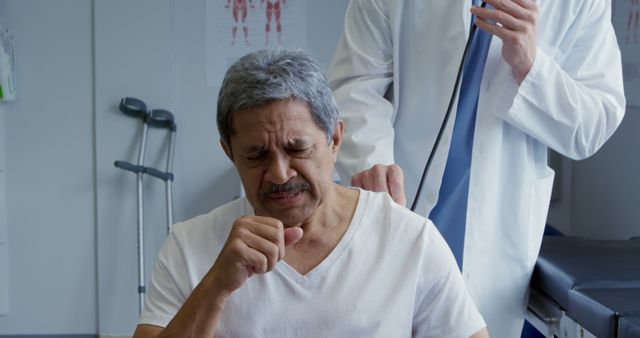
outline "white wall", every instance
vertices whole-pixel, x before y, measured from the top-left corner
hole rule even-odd
[[[575,162],[573,166],[573,201],[571,234],[592,238],[611,239],[626,239],[636,236],[640,236],[640,149],[640,109],[628,107],[625,117],[619,129],[598,153],[586,160]],[[632,93],[639,96],[640,93]]]
[[[8,315],[0,317],[0,334],[79,333],[94,332],[97,325],[96,303],[97,299],[95,235],[93,121],[91,3],[71,0],[49,1],[0,1],[5,18],[4,25],[15,31],[15,54],[18,69],[16,73],[19,98],[14,102],[4,104],[6,179],[6,207],[10,306]]]
[[[5,133],[4,108],[0,105],[0,316],[8,314],[9,309],[10,299],[9,300],[8,255],[7,233],[6,214],[5,189]]]
[[[6,131],[5,122],[4,105],[0,104],[0,316],[8,314],[10,299],[9,301],[8,270],[8,259],[7,236],[6,211],[5,192],[6,188],[5,179],[5,148],[6,140],[5,135]],[[5,16],[6,9],[3,3],[0,1],[0,30],[6,19]]]
[[[562,175],[560,200],[550,205],[548,222],[561,230],[565,234],[597,239],[627,239],[640,236],[640,157],[638,149],[640,145],[640,108],[627,107],[626,115],[619,128],[605,145],[593,157],[579,161],[573,161],[566,158],[562,159],[561,175]]]
[[[219,148],[215,119],[215,105],[219,88],[206,86],[205,33],[205,1],[145,0],[74,1],[0,0],[0,23],[13,29],[16,36],[18,100],[4,106],[6,121],[6,161],[10,295],[11,307],[8,315],[0,318],[0,334],[79,334],[126,335],[132,333],[138,316],[137,291],[135,176],[112,167],[115,159],[135,162],[141,123],[118,112],[117,103],[121,97],[132,96],[145,100],[150,107],[169,109],[176,116],[178,127],[175,165],[174,220],[184,220],[228,201],[238,193],[239,181],[230,164]],[[308,1],[308,48],[323,65],[328,66],[340,33],[347,0]],[[148,276],[165,235],[164,185],[156,180],[145,179],[146,268]],[[162,155],[166,141],[165,132],[150,130],[147,165],[164,166]]]

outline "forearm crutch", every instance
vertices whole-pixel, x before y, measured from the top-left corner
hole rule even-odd
[[[145,173],[153,177],[163,180],[165,183],[165,190],[167,210],[166,209],[167,229],[167,235],[171,232],[173,222],[172,207],[172,183],[174,179],[174,175],[172,171],[173,163],[173,158],[175,146],[175,135],[177,130],[177,126],[175,123],[173,114],[167,110],[159,109],[151,110],[147,118],[147,125],[158,128],[167,128],[170,132],[170,139],[166,159],[165,171],[163,172],[154,168],[144,167]]]
[[[173,156],[175,145],[175,134],[177,129],[172,112],[165,110],[157,109],[148,111],[145,103],[138,99],[126,97],[121,100],[119,106],[120,111],[129,116],[140,119],[143,123],[142,134],[140,141],[138,155],[137,164],[133,164],[125,161],[115,161],[114,165],[118,168],[132,172],[136,174],[137,192],[137,244],[138,266],[138,281],[139,311],[142,311],[144,304],[144,297],[146,290],[145,286],[144,259],[144,229],[143,178],[145,174],[161,179],[165,182],[165,186],[167,210],[167,232],[171,232],[171,227],[173,223],[172,208],[172,183],[174,176],[172,172]],[[154,168],[144,166],[144,160],[146,149],[148,126],[159,128],[167,128],[170,132],[170,137],[169,148],[167,153],[166,170],[164,172]]]

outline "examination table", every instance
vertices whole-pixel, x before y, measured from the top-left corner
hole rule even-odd
[[[628,240],[593,240],[567,236],[548,236],[543,239],[541,250],[531,280],[527,320],[547,337],[578,337],[621,338],[640,337],[640,238]]]

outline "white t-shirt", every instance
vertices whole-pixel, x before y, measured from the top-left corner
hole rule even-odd
[[[343,337],[347,338],[366,337],[468,337],[486,326],[468,293],[451,252],[436,229],[430,221],[396,204],[385,193],[374,193],[360,190],[360,197],[352,222],[341,240],[328,257],[306,275],[301,275],[285,262],[280,260],[273,271],[263,275],[254,275],[232,294],[225,306],[216,333],[216,337],[306,337]],[[176,225],[161,250],[148,290],[146,304],[139,323],[165,327],[213,264],[227,238],[234,221],[242,215],[254,215],[253,210],[245,198],[241,198],[205,214]]]

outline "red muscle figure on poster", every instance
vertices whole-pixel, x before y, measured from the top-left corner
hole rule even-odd
[[[275,18],[276,31],[278,36],[278,43],[281,44],[281,31],[282,33],[281,19],[282,3],[286,3],[286,0],[262,0],[261,3],[262,4],[266,3],[266,15],[267,21],[265,29],[266,44],[269,45],[269,35],[271,30],[271,26],[272,18]]]
[[[245,45],[248,45],[248,27],[246,22],[247,16],[248,11],[247,2],[248,1],[251,8],[255,8],[254,7],[252,0],[228,0],[225,8],[229,9],[231,6],[231,2],[233,2],[232,13],[233,13],[234,23],[232,27],[232,39],[231,46],[236,45],[235,44],[239,18],[242,21],[244,38]]]

